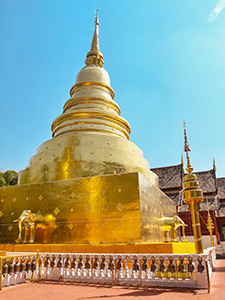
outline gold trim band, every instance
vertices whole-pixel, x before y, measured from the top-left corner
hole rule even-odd
[[[70,98],[64,105],[63,109],[63,113],[68,109],[73,106],[75,106],[79,104],[97,103],[102,104],[111,108],[117,113],[120,115],[120,109],[118,105],[112,100],[111,101],[106,98],[86,97],[81,97],[77,98]]]
[[[117,116],[119,117],[116,116],[103,113],[95,112],[88,113],[86,112],[73,112],[71,113],[67,113],[63,114],[58,117],[53,121],[51,129],[52,131],[53,132],[58,125],[62,122],[66,120],[74,119],[78,119],[91,118],[103,119],[115,122],[116,123],[122,127],[130,134],[130,128],[129,123],[125,120],[121,118],[123,117]]]
[[[108,90],[109,90],[110,94],[112,98],[113,99],[115,95],[115,94],[112,88],[109,86],[103,83],[97,82],[84,82],[76,84],[71,88],[70,93],[71,98],[74,93],[76,89],[77,90],[79,87],[86,86],[88,88],[87,86],[91,86],[96,85],[104,88]]]
[[[120,137],[125,139],[125,137],[119,134],[111,132],[112,131],[102,130],[92,129],[94,130],[90,129],[88,129],[88,131],[92,131],[93,133],[93,131],[100,132],[109,133],[115,135],[120,136]],[[68,131],[61,133],[60,132],[57,136],[61,135],[65,133],[72,132],[74,132],[74,130],[68,130]],[[78,131],[86,131],[86,129],[78,129],[80,130],[75,130]]]
[[[69,123],[65,125],[57,126],[54,130],[52,134],[53,138],[55,136],[57,131],[68,126],[84,124],[90,125],[88,124],[103,125],[109,127],[111,127],[123,133],[127,138],[129,141],[129,136],[127,132],[120,127],[110,124],[99,122],[88,122],[82,121],[84,122],[75,122]],[[83,128],[83,130],[85,130],[89,131],[89,128]],[[72,130],[74,131],[78,130],[81,128],[76,129],[76,128]],[[92,129],[91,127],[91,130],[95,130],[94,128]],[[67,132],[67,130],[64,131]],[[95,129],[98,130],[100,129]]]

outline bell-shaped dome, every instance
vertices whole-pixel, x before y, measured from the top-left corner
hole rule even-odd
[[[109,86],[110,86],[110,78],[108,72],[103,68],[97,65],[93,64],[89,65],[88,65],[81,69],[81,70],[77,75],[75,84],[78,84],[86,82],[96,82],[105,84]]]

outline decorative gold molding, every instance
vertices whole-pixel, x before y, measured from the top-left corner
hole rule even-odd
[[[115,94],[112,88],[106,84],[98,82],[83,82],[81,83],[76,84],[71,88],[70,92],[70,96],[72,97],[75,91],[80,88],[82,87],[91,88],[93,88],[89,86],[99,86],[107,90],[107,92],[108,90],[112,98],[113,99],[115,95]]]
[[[57,132],[63,128],[65,128],[69,126],[76,125],[85,124],[90,125],[88,124],[98,125],[102,125],[113,128],[123,133],[127,138],[129,141],[129,133],[128,135],[127,131],[123,130],[123,128],[116,126],[112,124],[109,124],[101,122],[91,122],[79,121],[77,122],[73,122],[69,123],[59,126],[57,126],[53,132],[53,137],[55,136]],[[80,128],[75,128],[71,131],[75,131],[80,130]],[[83,130],[89,131],[90,128],[83,128]],[[96,130],[95,128],[91,128],[91,130]],[[66,132],[67,132],[67,130],[63,131]],[[113,130],[112,133],[114,133]],[[99,130],[101,129],[96,129]]]
[[[63,114],[59,116],[53,121],[51,130],[54,132],[55,128],[64,121],[72,119],[80,119],[91,118],[102,119],[112,121],[112,119],[114,123],[116,123],[121,126],[126,130],[127,130],[128,134],[130,134],[130,127],[128,122],[120,116],[116,116],[104,113],[96,112],[85,112],[80,111],[82,112],[70,112]]]
[[[68,109],[73,106],[75,106],[81,104],[87,104],[91,103],[102,104],[113,109],[117,113],[120,115],[120,110],[119,106],[115,101],[107,99],[108,98],[102,97],[80,97],[78,98],[72,98],[68,99],[63,108],[63,113]]]
[[[90,131],[94,132],[92,131],[96,132],[107,133],[117,136],[120,136],[121,138],[126,139],[126,138],[118,133],[115,133],[111,131],[103,130],[93,129],[89,128],[91,129],[86,130],[88,129],[77,129],[76,131]],[[66,133],[73,132],[74,132],[74,130],[67,130]],[[63,132],[64,133],[59,133],[57,136],[57,137],[65,133]]]

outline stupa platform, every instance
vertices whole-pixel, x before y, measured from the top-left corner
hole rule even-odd
[[[169,242],[167,243],[154,243],[132,244],[103,244],[99,245],[91,244],[93,245],[87,244],[20,244],[14,245],[4,244],[0,244],[0,251],[11,252],[22,252],[20,253],[29,252],[52,253],[89,253],[87,254],[96,253],[101,253],[138,254],[195,254],[195,247],[194,243],[186,242]]]
[[[173,216],[176,212],[176,207],[174,202],[170,199],[156,186],[155,186],[139,172],[134,172],[130,173],[115,174],[90,177],[20,185],[2,188],[0,191],[0,198],[5,201],[1,203],[0,232],[0,244],[14,244],[18,237],[18,223],[14,222],[24,210],[29,210],[36,215],[36,219],[42,215],[43,222],[35,221],[35,225],[43,225],[43,227],[36,228],[35,244],[62,244],[69,245],[75,243],[81,245],[91,245],[133,243],[150,243],[158,241],[163,241],[161,235],[161,224],[158,220],[164,216]],[[48,225],[47,229],[44,228]]]

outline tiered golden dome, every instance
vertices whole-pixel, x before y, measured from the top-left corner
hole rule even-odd
[[[114,92],[110,85],[110,79],[108,73],[103,67],[103,56],[99,49],[98,22],[98,17],[96,15],[94,36],[92,42],[91,49],[88,53],[85,62],[86,66],[80,70],[76,78],[75,85],[71,88],[70,97],[66,102],[63,109],[63,113],[54,120],[52,126],[52,134],[53,138],[43,143],[37,150],[35,155],[29,160],[28,167],[19,173],[19,184],[33,183],[96,176],[110,174],[118,174],[130,172],[140,172],[154,184],[158,185],[158,179],[156,175],[149,170],[149,163],[143,157],[142,151],[133,143],[129,141],[130,126],[126,119],[120,116],[120,109],[117,103],[113,100],[114,96]]]
[[[108,73],[103,67],[103,56],[99,48],[98,25],[98,16],[96,16],[95,25],[95,30],[90,52],[87,54],[86,65],[77,75],[75,84],[72,88],[70,92],[71,97],[64,106],[63,114],[61,115],[53,122],[52,127],[53,137],[72,132],[75,133],[90,133],[90,132],[110,134],[119,136],[126,139],[129,139],[130,129],[129,123],[125,119],[120,116],[120,110],[118,105],[113,100],[114,96],[114,92],[110,85],[110,79]]]

